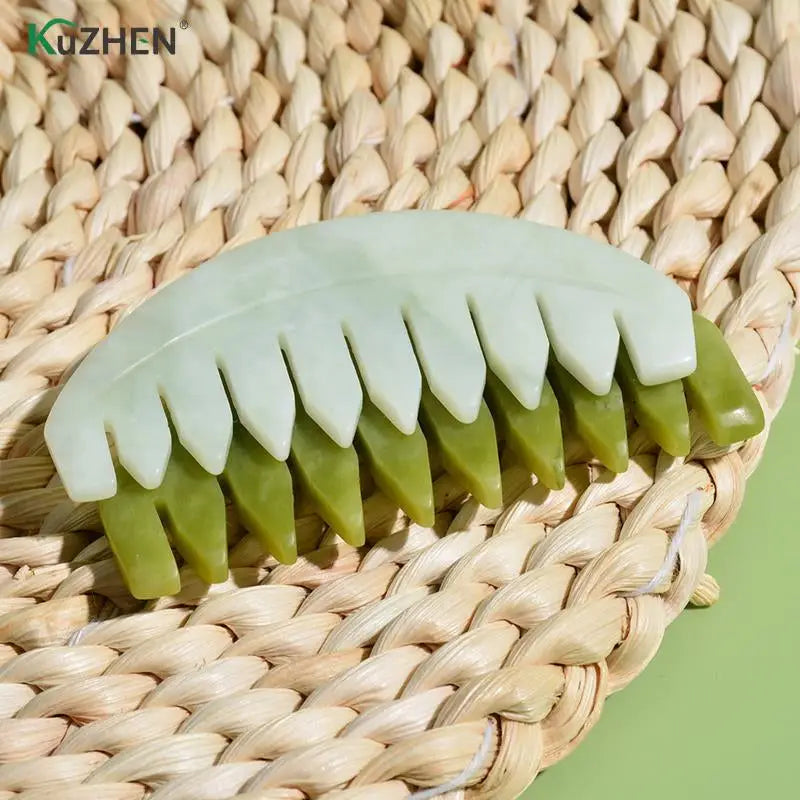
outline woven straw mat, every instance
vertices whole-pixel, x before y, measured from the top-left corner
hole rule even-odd
[[[719,324],[772,421],[788,391],[798,324],[791,311],[800,281],[800,5],[798,0],[358,0],[43,0],[39,3],[0,2],[0,800],[219,800],[236,795],[265,800],[393,800],[410,796],[516,798],[541,770],[569,753],[595,724],[607,696],[630,682],[656,653],[666,627],[687,604],[713,604],[719,587],[705,572],[707,549],[732,523],[769,431],[738,447],[720,449],[696,428],[690,458],[668,459],[634,429],[628,472],[611,476],[569,440],[567,487],[549,494],[513,465],[504,472],[505,508],[489,513],[443,476],[436,481],[437,522],[433,530],[411,525],[373,491],[366,492],[367,546],[355,550],[325,530],[319,518],[301,509],[297,532],[305,556],[290,566],[276,565],[230,515],[231,580],[210,590],[185,571],[182,594],[141,605],[126,592],[92,506],[68,501],[43,444],[43,423],[61,378],[134,304],[215,254],[277,230],[379,209],[454,208],[521,217],[578,231],[638,255],[683,286],[699,310]],[[28,52],[26,24],[44,25],[51,16],[109,27],[163,24],[177,29],[176,54],[54,56]],[[683,514],[691,497],[699,498],[701,522]],[[669,562],[668,544],[681,528],[679,559]]]

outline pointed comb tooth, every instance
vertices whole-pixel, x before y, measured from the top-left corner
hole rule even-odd
[[[711,439],[719,446],[727,446],[757,435],[764,429],[765,421],[763,410],[750,384],[725,340],[723,334],[714,323],[698,314],[694,314],[693,321],[697,346],[697,370],[683,380],[690,407],[696,411]]]
[[[75,502],[88,502],[112,497],[119,490],[102,418],[93,405],[75,409],[72,403],[66,402],[54,407],[45,424],[44,433],[48,448],[62,482],[70,498]],[[83,399],[79,393],[75,399]]]
[[[444,466],[480,503],[488,508],[499,508],[502,504],[501,476],[494,425],[486,404],[481,402],[476,420],[471,423],[462,423],[450,414],[427,387],[423,387],[421,410],[421,421],[423,429],[440,452]]]
[[[549,375],[560,406],[564,409],[574,429],[598,460],[612,472],[621,473],[628,468],[628,456],[627,429],[622,393],[617,383],[613,381],[609,392],[603,396],[598,396],[589,391],[555,360],[551,359]]]
[[[595,395],[606,395],[611,388],[619,344],[619,333],[612,313],[602,295],[580,287],[554,286],[539,295],[539,302],[550,343],[558,361],[578,382]]]
[[[691,306],[687,296],[677,285],[670,282],[664,288],[657,307],[653,307],[643,302],[636,304],[630,302],[617,313],[617,323],[637,378],[643,386],[653,386],[684,378],[696,369],[695,336],[691,321],[692,315]]]
[[[164,509],[175,546],[200,579],[209,584],[223,582],[228,576],[226,520],[225,515],[225,501],[217,479],[202,468],[183,447],[176,444],[163,483],[157,491],[157,506]]]
[[[349,447],[352,443],[362,406],[362,394],[357,372],[354,366],[341,328],[335,325],[322,323],[318,324],[309,323],[285,332],[284,343],[295,384],[305,412],[340,447]]]
[[[347,543],[357,547],[363,545],[365,537],[358,456],[353,447],[342,448],[330,439],[302,410],[298,408],[290,458],[294,474],[306,495],[311,499],[319,514]]]
[[[548,339],[536,301],[529,287],[518,281],[512,283],[484,281],[472,295],[470,301],[488,366],[525,408],[534,409],[539,404],[549,353]]]
[[[372,403],[404,434],[412,435],[417,426],[422,381],[420,371],[405,323],[397,308],[372,309],[368,315],[362,312],[349,314],[345,324],[345,330],[368,395]]]
[[[544,381],[539,406],[532,410],[525,408],[496,376],[490,373],[487,377],[486,398],[499,433],[528,470],[532,473],[549,489],[560,490],[565,485],[565,472],[564,453],[559,408],[555,395],[548,381]]]
[[[205,349],[183,346],[175,355],[166,369],[156,378],[179,440],[182,445],[206,471],[214,475],[221,473],[225,464],[232,434],[232,414],[220,373],[211,352]]]
[[[435,300],[416,297],[409,302],[405,314],[417,355],[430,390],[450,413],[460,422],[469,423],[476,421],[481,405],[486,373],[486,365],[465,297],[454,292],[440,291]]]
[[[236,337],[221,349],[219,359],[239,421],[264,449],[280,462],[288,459],[294,422],[296,402],[295,395],[282,353],[276,339],[256,337],[257,344],[243,346],[242,338]]]
[[[654,442],[670,455],[677,457],[688,455],[691,444],[691,436],[688,410],[682,382],[677,380],[651,386],[644,386],[639,380],[624,346],[620,351],[616,373],[624,398],[629,401],[634,417]]]
[[[119,569],[132,595],[138,599],[147,600],[179,593],[181,586],[179,572],[165,532],[155,506],[155,493],[144,489],[120,468],[117,473],[118,492],[113,497],[98,502],[98,511],[105,533]]]
[[[123,392],[117,392],[118,396],[110,403],[107,423],[114,441],[118,460],[125,469],[144,489],[156,489],[163,480],[171,451],[171,434],[165,411],[154,385],[144,381]]]
[[[426,440],[418,426],[411,435],[404,434],[391,424],[372,403],[366,402],[358,425],[357,440],[360,448],[379,488],[417,523],[430,528],[434,522],[434,506],[432,481]]]
[[[277,460],[259,446],[241,425],[235,425],[229,457],[223,474],[225,483],[234,505],[245,527],[257,537],[266,551],[282,563],[291,563],[297,558],[297,550],[294,520],[294,499],[291,473],[286,462]]]

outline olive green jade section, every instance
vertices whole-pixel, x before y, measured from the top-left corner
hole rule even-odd
[[[211,584],[225,581],[228,576],[225,500],[217,478],[205,471],[185,449],[174,442],[172,448],[172,453],[163,483],[156,492],[156,506],[165,515],[175,546],[192,569],[205,582]]]
[[[655,443],[672,456],[684,456],[689,453],[691,441],[689,414],[681,381],[673,381],[653,386],[645,386],[637,379],[633,366],[625,349],[621,347],[618,357],[616,375],[624,397],[630,404],[634,417]]]
[[[627,469],[628,458],[627,427],[622,393],[618,384],[613,380],[610,392],[602,396],[595,395],[583,386],[552,357],[549,364],[548,372],[555,394],[570,424],[600,462],[613,472],[620,473]]]
[[[695,313],[693,319],[697,353],[697,369],[683,381],[690,407],[696,411],[709,436],[717,445],[725,446],[739,442],[756,435],[763,430],[765,423],[763,411],[753,390],[718,327],[711,321]]]
[[[527,470],[533,473],[546,488],[559,491],[565,485],[565,472],[563,442],[558,402],[548,380],[544,381],[540,403],[536,409],[530,410],[524,407],[499,379],[489,372],[486,385],[486,398],[499,433]]]
[[[298,406],[291,446],[290,458],[294,473],[304,493],[309,497],[317,512],[345,542],[354,546],[362,546],[365,541],[365,533],[360,485],[359,460],[354,446],[343,448],[336,444]]]
[[[179,574],[161,518],[165,518],[173,543],[186,562],[203,581],[210,584],[226,581],[228,573],[225,501],[217,479],[208,473],[177,443],[173,443],[172,455],[162,485],[156,490],[144,490],[122,467],[117,467],[118,490],[114,497],[98,502],[99,514],[112,551],[131,593],[139,599],[151,599],[180,591]]]
[[[401,432],[369,401],[365,399],[357,429],[356,438],[358,446],[379,488],[413,520],[422,526],[429,527],[435,523],[433,488],[427,443],[419,427],[410,436]]]
[[[463,423],[455,419],[430,391],[428,387],[423,386],[420,410],[420,421],[427,438],[438,448],[444,466],[480,503],[488,508],[499,508],[502,504],[501,476],[494,423],[485,402],[481,402],[477,419],[471,423]]]
[[[143,488],[121,467],[116,467],[117,493],[109,499],[98,501],[98,510],[110,547],[127,586],[135,598],[145,600],[180,592],[181,583],[178,569],[154,502],[154,492]]]
[[[276,460],[239,424],[235,424],[231,446],[222,479],[243,523],[258,539],[266,552],[272,555],[281,563],[291,563],[297,558],[297,550],[294,519],[294,501],[292,477],[287,463]]]

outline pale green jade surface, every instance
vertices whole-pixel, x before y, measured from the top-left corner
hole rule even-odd
[[[569,232],[517,219],[455,211],[407,211],[341,219],[274,234],[224,253],[164,288],[128,316],[83,361],[60,392],[45,426],[45,438],[66,491],[77,502],[112,497],[118,486],[105,432],[111,431],[121,465],[145,488],[157,488],[163,479],[170,456],[169,426],[159,398],[164,400],[180,443],[206,472],[220,475],[227,461],[234,418],[221,377],[222,372],[238,418],[257,442],[279,462],[288,458],[293,436],[296,401],[292,380],[305,413],[338,447],[351,447],[363,405],[359,374],[374,405],[403,433],[410,435],[416,428],[423,375],[441,406],[461,424],[475,423],[481,412],[487,366],[527,410],[539,406],[549,347],[584,390],[601,396],[610,392],[621,333],[638,378],[645,386],[687,377],[696,365],[689,299],[672,281],[626,253]]]

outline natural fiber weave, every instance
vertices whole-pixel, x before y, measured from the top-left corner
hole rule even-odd
[[[326,534],[318,517],[303,513],[297,529],[306,556],[291,566],[276,566],[231,517],[231,581],[208,592],[187,574],[183,594],[141,607],[125,592],[92,506],[73,507],[60,487],[43,443],[42,426],[59,378],[124,312],[163,284],[221,251],[272,231],[374,209],[456,208],[527,217],[604,239],[643,258],[682,284],[702,312],[719,323],[772,420],[787,394],[797,327],[787,313],[800,284],[800,2],[784,0],[533,0],[307,0],[130,0],[41,0],[34,8],[0,0],[0,450],[0,798],[84,800],[216,800],[237,794],[265,800],[392,800],[451,779],[473,764],[468,788],[446,796],[515,798],[541,769],[570,752],[596,721],[608,694],[626,685],[655,654],[666,627],[688,603],[714,603],[719,589],[705,572],[707,549],[732,523],[768,432],[738,448],[719,449],[698,431],[686,461],[661,456],[638,430],[632,433],[630,470],[612,477],[571,443],[568,487],[549,494],[514,467],[505,471],[505,510],[490,514],[443,477],[436,483],[437,529],[411,527],[376,493],[364,501],[369,543],[359,551]],[[51,56],[28,54],[23,24],[56,16],[108,26],[187,22],[174,56]],[[700,490],[704,519],[686,530],[676,571],[653,590],[638,595],[660,571],[688,497]],[[488,756],[474,760],[488,735]]]

